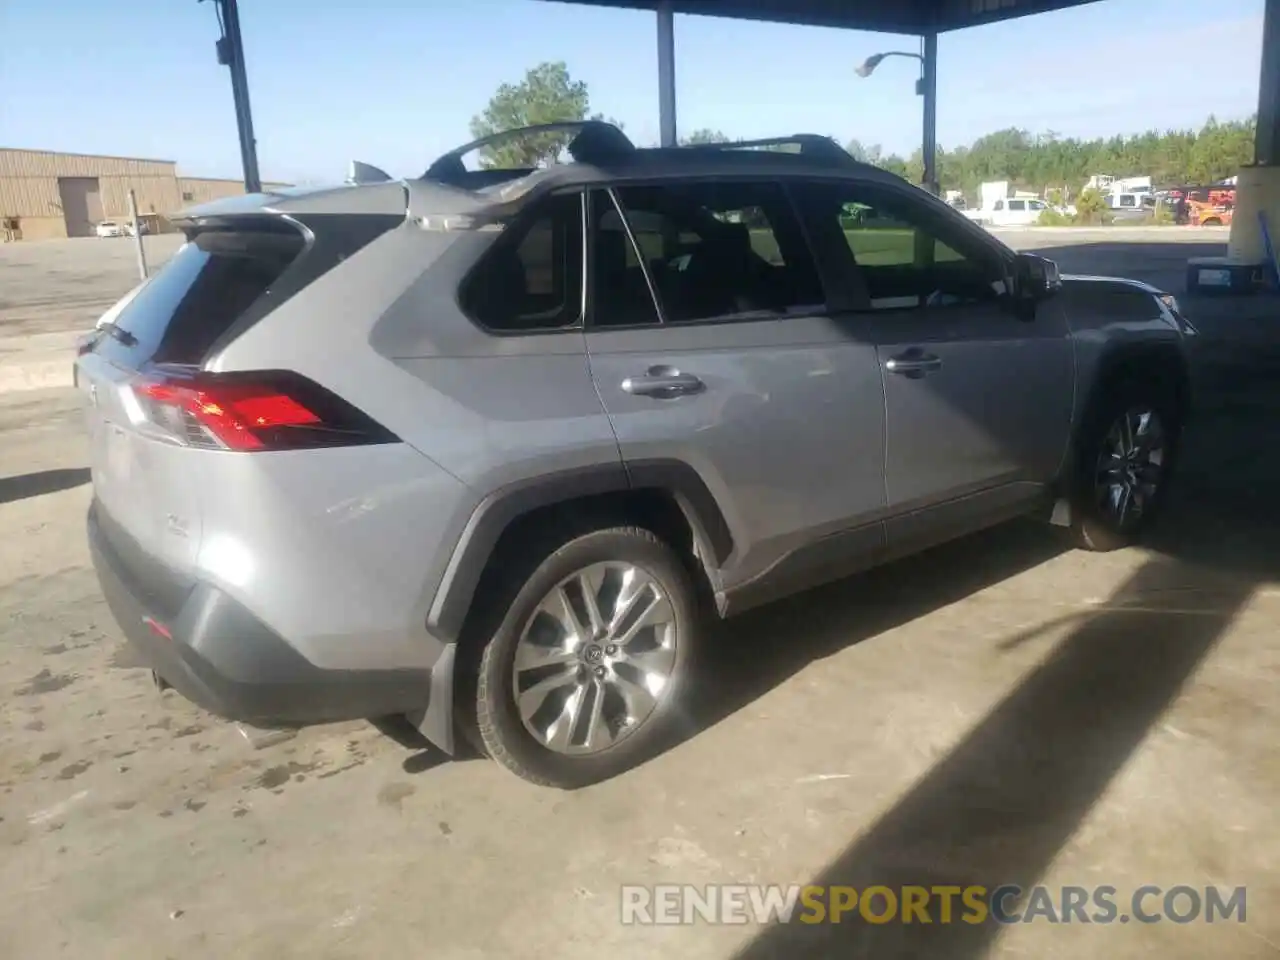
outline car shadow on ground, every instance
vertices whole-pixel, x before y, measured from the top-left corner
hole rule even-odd
[[[850,578],[831,583],[710,626],[710,644],[703,661],[697,700],[688,717],[686,737],[694,736],[740,710],[812,663],[931,613],[1058,556],[1070,546],[1062,531],[1032,520],[1008,523]]]
[[[90,472],[86,467],[73,469],[53,469],[10,477],[0,478],[0,504],[12,502],[49,493],[61,491],[86,484],[90,479]]]
[[[1200,415],[1189,430],[1167,515],[1149,539],[1150,558],[1101,607],[1080,616],[1066,639],[887,813],[852,842],[811,883],[816,885],[901,886],[1036,884],[1120,769],[1258,587],[1280,581],[1280,517],[1273,494],[1280,476],[1280,397],[1267,380],[1245,377],[1205,401]],[[736,960],[813,957],[938,957],[968,960],[986,956],[1002,928],[997,924],[867,924],[856,921],[841,924],[768,926],[736,955]],[[956,547],[955,590],[964,589],[980,540]],[[935,577],[948,577],[945,553],[933,559]],[[1005,647],[1025,642],[1026,637],[1010,637]],[[757,690],[771,685],[761,677]]]

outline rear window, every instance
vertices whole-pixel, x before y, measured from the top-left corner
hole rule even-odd
[[[94,350],[113,362],[136,369],[147,363],[198,364],[204,360],[213,344],[273,285],[300,254],[305,244],[302,234],[291,227],[269,230],[212,230],[199,233],[180,248],[162,270],[150,279],[99,340]]]

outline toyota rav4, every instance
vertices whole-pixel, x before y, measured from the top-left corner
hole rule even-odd
[[[1152,521],[1163,499],[1189,405],[1185,322],[1173,297],[1138,281],[1060,276],[1052,261],[1014,252],[940,200],[812,135],[748,144],[638,150],[615,128],[591,122],[511,132],[562,148],[561,162],[528,169],[468,169],[462,158],[495,142],[465,144],[407,182],[360,164],[344,186],[230,198],[187,211],[178,220],[187,242],[82,348],[76,377],[89,408],[94,496],[87,525],[96,569],[114,617],[163,681],[209,711],[257,725],[287,725],[402,714],[447,753],[460,733],[519,776],[567,788],[613,776],[651,753],[697,691],[691,670],[705,623],[1026,513],[1043,513],[1092,550],[1128,545]]]

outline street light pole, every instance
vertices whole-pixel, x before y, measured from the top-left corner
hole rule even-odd
[[[883,60],[889,57],[903,57],[917,59],[921,64],[921,75],[916,84],[916,93],[922,97],[922,158],[923,164],[922,187],[936,195],[939,191],[936,169],[936,80],[937,32],[929,32],[922,37],[922,53],[902,51],[887,51],[870,56],[854,70],[859,77],[867,78]]]

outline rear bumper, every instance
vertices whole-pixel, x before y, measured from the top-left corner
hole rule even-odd
[[[90,509],[87,522],[90,551],[106,602],[128,641],[141,651],[149,666],[182,695],[202,707],[225,718],[263,726],[290,726],[403,714],[423,723],[422,733],[445,750],[452,750],[451,705],[453,646],[448,646],[433,668],[426,670],[328,670],[315,666],[241,604],[214,586],[198,580],[184,594],[174,595],[172,571],[165,582],[143,583],[105,533],[96,502]],[[168,599],[165,610],[152,609],[162,595]],[[158,568],[146,578],[161,580]]]

